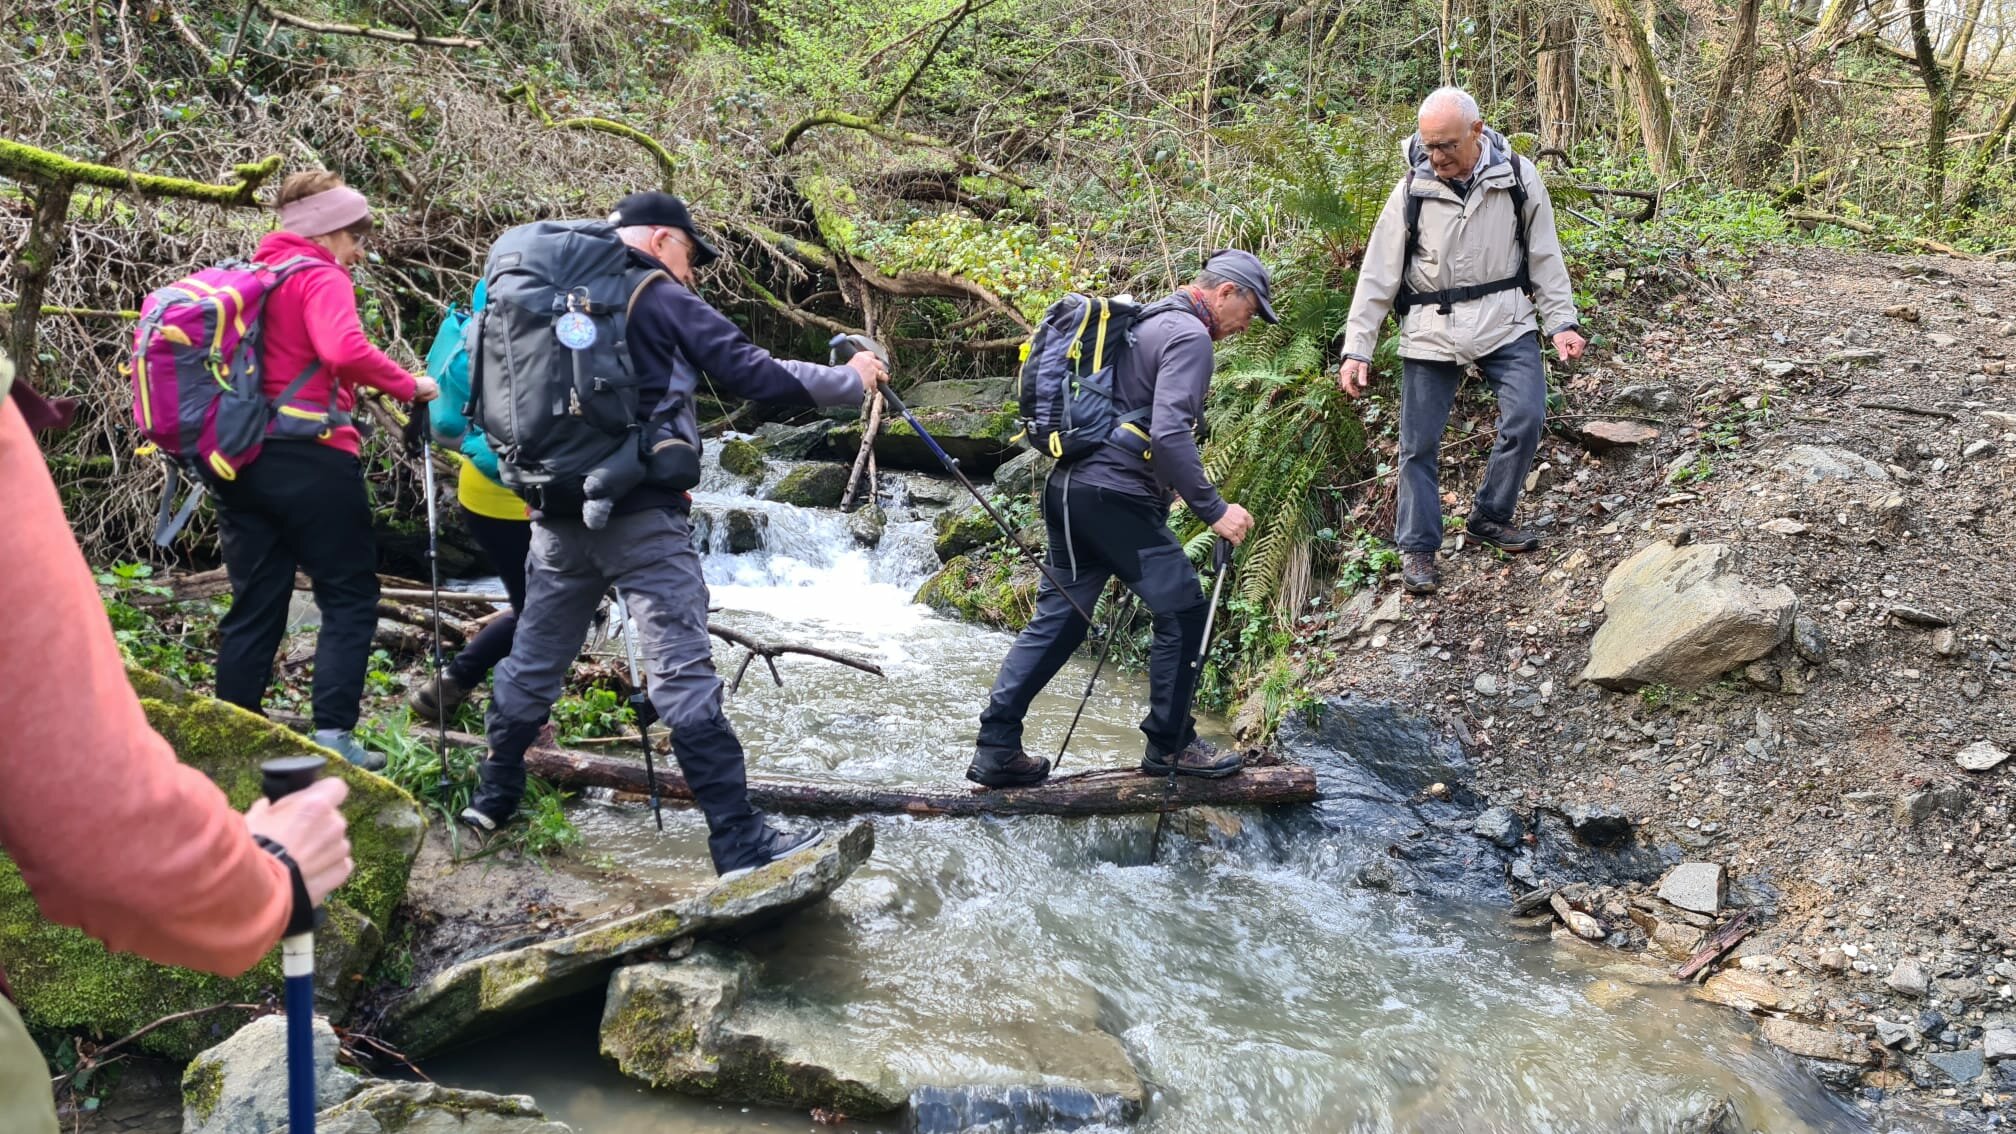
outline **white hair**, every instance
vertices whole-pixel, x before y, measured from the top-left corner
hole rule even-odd
[[[1452,109],[1462,114],[1465,126],[1481,121],[1481,113],[1475,98],[1463,89],[1453,86],[1444,86],[1434,91],[1423,100],[1418,111],[1418,117],[1426,117],[1437,110]]]
[[[648,246],[655,231],[661,226],[633,225],[618,228],[616,234],[625,244],[642,250]],[[613,214],[611,218],[612,224],[616,218]]]

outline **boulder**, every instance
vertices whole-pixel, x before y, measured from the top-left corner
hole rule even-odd
[[[1015,396],[1016,379],[1011,376],[979,379],[944,379],[921,384],[904,395],[904,401],[914,411],[943,408],[961,408],[975,406],[999,407],[1009,403]]]
[[[1055,463],[1050,457],[1032,450],[1026,450],[996,469],[993,475],[993,485],[998,492],[1012,496],[1031,496],[1047,479]]]
[[[941,563],[948,563],[955,558],[1002,538],[1000,529],[983,509],[976,504],[962,511],[945,513],[936,520],[934,548]]]
[[[1712,915],[1720,912],[1726,893],[1726,873],[1720,863],[1682,863],[1671,871],[1659,888],[1658,895],[1660,899],[1680,908],[1698,913]]]
[[[1794,445],[1779,458],[1777,468],[1781,473],[1808,484],[1818,484],[1829,481],[1842,482],[1863,481],[1886,482],[1891,479],[1884,467],[1876,462],[1845,449],[1811,445]]]
[[[531,1008],[591,991],[606,982],[609,973],[631,955],[733,930],[754,928],[826,897],[870,856],[874,843],[873,825],[859,820],[840,833],[738,879],[719,883],[700,895],[573,934],[478,956],[446,969],[388,1007],[385,1035],[409,1056],[422,1057],[452,1042],[488,1032]]]
[[[981,556],[965,555],[954,558],[920,587],[913,600],[944,614],[1009,632],[1019,632],[1033,615],[1034,597],[1041,576],[1022,556]]]
[[[199,1054],[185,1069],[182,1078],[183,1134],[266,1134],[286,1128],[289,1116],[286,1017],[271,1014],[253,1021],[223,1042]],[[363,1080],[335,1063],[340,1042],[326,1019],[318,1015],[313,1022],[318,1111],[341,1103],[365,1088]]]
[[[386,779],[349,765],[290,730],[229,704],[188,694],[157,675],[136,671],[129,674],[151,725],[167,739],[182,761],[203,771],[224,790],[233,808],[244,809],[258,797],[261,761],[287,755],[320,755],[330,759],[328,774],[346,779],[352,791],[345,806],[356,867],[351,879],[328,903],[329,927],[317,939],[317,1007],[339,1021],[345,1017],[383,941],[379,931],[400,901],[426,825],[412,797]],[[45,921],[12,862],[0,854],[0,969],[9,974],[23,1018],[33,1027],[56,1033],[86,1033],[108,1039],[128,1035],[165,1016],[220,1003],[257,1003],[277,996],[282,984],[277,950],[246,975],[234,980],[156,964],[129,954],[113,954],[82,932]],[[244,1025],[250,1014],[218,1013],[157,1028],[135,1043],[141,1052],[186,1061]]]
[[[928,383],[903,395],[927,433],[978,482],[1015,456],[1019,448],[1011,440],[1020,430],[1015,409],[1006,402],[1006,387],[982,382],[951,381]],[[904,418],[886,418],[873,448],[881,468],[942,471],[943,465],[930,447]],[[828,437],[826,451],[830,456],[851,461],[859,451],[864,423],[854,421],[835,426]]]
[[[787,425],[776,423],[766,423],[755,430],[755,437],[767,454],[778,459],[795,460],[807,459],[825,447],[827,434],[832,427],[830,422],[821,421],[803,425]]]
[[[768,517],[761,513],[747,509],[732,509],[725,514],[725,545],[729,553],[738,555],[761,551],[764,545],[764,537],[768,524]]]
[[[810,463],[802,466],[785,475],[767,494],[767,499],[798,507],[836,507],[841,503],[851,471],[848,467],[827,463]]]
[[[682,960],[620,968],[610,980],[601,1031],[601,1050],[626,1074],[663,1089],[722,1100],[799,1109],[826,1108],[852,1115],[880,1114],[902,1108],[908,1096],[889,1069],[836,1028],[802,1021],[789,1011],[753,1009],[743,1003],[751,982],[751,965],[745,957],[731,951],[705,948]]]
[[[1633,410],[1660,417],[1683,413],[1688,407],[1686,402],[1670,385],[1658,384],[1641,384],[1624,387],[1616,392],[1609,404],[1613,411]]]
[[[1851,1033],[1803,1024],[1787,1019],[1766,1018],[1758,1023],[1759,1033],[1767,1041],[1795,1055],[1811,1059],[1865,1066],[1874,1063],[1876,1058],[1865,1039]]]
[[[748,478],[760,478],[767,466],[762,448],[754,442],[740,439],[731,439],[722,443],[719,450],[719,462],[722,469],[732,474]]]
[[[381,1083],[318,1115],[317,1134],[571,1134],[571,1127],[547,1119],[531,1097],[520,1095],[506,1096],[448,1088],[432,1083]]]
[[[886,512],[877,504],[868,503],[848,516],[848,528],[857,545],[871,549],[879,545],[886,530],[887,522]]]
[[[1582,679],[1617,691],[1632,691],[1654,683],[1691,689],[1771,652],[1790,632],[1798,602],[1788,586],[1760,587],[1737,575],[1735,550],[1721,543],[1691,544],[1679,547],[1663,540],[1638,552],[1613,569],[1602,588],[1609,615],[1596,635]]]

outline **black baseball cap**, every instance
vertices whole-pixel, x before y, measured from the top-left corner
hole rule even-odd
[[[1266,323],[1273,324],[1280,322],[1270,302],[1271,275],[1258,257],[1249,252],[1236,249],[1226,249],[1209,254],[1204,265],[1204,271],[1221,279],[1235,283],[1254,294],[1258,302],[1258,314]]]
[[[646,226],[675,228],[689,236],[694,244],[692,268],[699,269],[719,258],[719,251],[701,235],[694,225],[686,205],[679,197],[660,191],[646,191],[629,195],[619,202],[609,218],[609,222],[619,227]]]

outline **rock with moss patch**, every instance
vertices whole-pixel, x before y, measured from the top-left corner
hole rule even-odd
[[[402,898],[425,823],[412,797],[389,781],[349,765],[287,729],[229,704],[189,695],[155,674],[129,674],[152,726],[168,740],[182,760],[204,772],[224,790],[234,808],[245,809],[259,796],[259,763],[277,756],[313,754],[331,758],[330,774],[344,778],[352,789],[345,807],[356,866],[351,880],[329,901],[330,927],[318,940],[318,1008],[340,1021],[381,947],[380,931]],[[276,995],[282,984],[277,950],[248,974],[235,980],[155,964],[129,954],[113,954],[82,932],[45,921],[12,861],[0,855],[0,968],[9,974],[24,1018],[34,1027],[58,1034],[83,1033],[105,1038],[121,1037],[165,1016],[220,1003],[255,1003]],[[244,1024],[246,1013],[220,1013],[161,1027],[137,1042],[140,1051],[168,1058],[187,1060]]]
[[[1017,446],[1011,439],[1020,431],[1015,410],[999,401],[922,407],[912,402],[913,411],[928,434],[975,480],[983,479],[1016,454]],[[899,416],[886,420],[873,448],[881,468],[939,471],[944,467],[933,450],[907,421]],[[827,439],[827,454],[850,461],[860,449],[863,424],[857,421],[835,426]],[[929,387],[921,387],[905,399],[917,396]]]
[[[936,522],[934,548],[941,563],[948,563],[952,560],[1002,538],[1000,529],[983,509],[976,504],[966,510],[941,515]]]
[[[953,559],[920,587],[913,600],[939,612],[998,629],[1019,632],[1033,616],[1035,594],[1040,576],[1021,556],[967,554]]]
[[[409,1056],[425,1056],[450,1043],[492,1031],[527,1010],[599,987],[618,964],[636,953],[764,924],[826,897],[871,855],[875,839],[872,823],[860,821],[814,845],[732,881],[721,882],[700,895],[567,936],[475,957],[444,970],[389,1007],[386,1035]]]
[[[289,1117],[286,1017],[272,1014],[253,1021],[221,1043],[199,1054],[185,1069],[182,1080],[183,1134],[265,1134],[285,1128]],[[346,1101],[365,1087],[361,1078],[336,1064],[339,1041],[326,1019],[318,1016],[313,1022],[318,1111]]]
[[[773,501],[799,507],[837,507],[842,500],[850,473],[848,468],[835,464],[815,463],[805,465],[790,472],[769,491],[767,498]]]
[[[750,478],[759,478],[764,472],[766,464],[762,448],[754,442],[741,439],[731,439],[720,444],[719,463],[723,470],[735,475]]]
[[[610,983],[601,1033],[601,1048],[625,1073],[660,1088],[722,1100],[802,1109],[825,1108],[852,1115],[883,1114],[903,1106],[908,1094],[890,1070],[833,1029],[806,1028],[792,1013],[762,1011],[744,1002],[752,979],[749,960],[731,950],[704,948],[684,960],[619,969]]]
[[[569,1126],[548,1120],[530,1096],[506,1096],[443,1087],[434,1083],[401,1083],[381,1083],[322,1113],[317,1120],[318,1134],[572,1134]]]
[[[848,527],[857,545],[866,548],[873,548],[879,545],[886,530],[887,515],[878,504],[870,503],[855,511],[848,519]]]
[[[826,436],[831,427],[829,422],[819,421],[803,425],[788,425],[777,423],[766,423],[756,429],[757,441],[769,456],[785,460],[800,460],[809,458],[826,446]]]
[[[993,483],[997,491],[1013,496],[1031,496],[1045,483],[1056,462],[1044,454],[1031,450],[1026,450],[994,471]]]

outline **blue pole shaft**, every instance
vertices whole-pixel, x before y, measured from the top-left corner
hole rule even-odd
[[[313,1023],[314,1017],[314,960],[313,933],[309,932],[287,937],[282,941],[285,1008],[286,1012],[289,1104],[289,1134],[314,1134],[317,1114],[317,1094]]]

